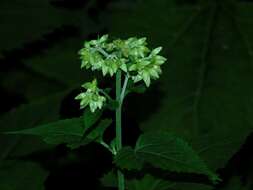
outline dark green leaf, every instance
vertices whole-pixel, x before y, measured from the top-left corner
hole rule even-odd
[[[83,115],[84,125],[86,129],[87,129],[93,126],[100,118],[103,112],[103,110],[99,110],[101,109],[95,111],[94,113],[90,111],[90,109],[88,108],[86,109],[85,110]]]
[[[41,136],[46,143],[51,144],[56,144],[71,143],[80,140],[85,130],[85,129],[82,122],[82,118],[73,118],[75,119],[71,119],[61,120],[47,124],[43,125],[33,128],[26,129],[18,131],[8,132],[5,133],[8,134],[17,134],[32,135]]]
[[[115,161],[120,167],[124,168],[131,167],[128,169],[132,169],[140,161],[151,164],[154,167],[166,170],[177,172],[194,173],[207,175],[211,181],[216,182],[218,179],[217,175],[211,171],[201,159],[198,155],[186,142],[179,138],[173,135],[164,132],[162,133],[156,133],[154,132],[141,135],[137,142],[136,146],[134,150],[127,148],[124,152],[124,149],[116,155]]]
[[[58,9],[52,6],[50,0],[40,0],[34,1],[30,0],[22,1],[14,1],[2,0],[0,3],[0,9],[2,21],[0,24],[0,28],[2,29],[0,52],[2,53],[3,50],[8,50],[16,48],[21,48],[24,44],[32,41],[41,39],[44,35],[53,31],[54,30],[64,26],[78,26],[82,28],[84,24],[87,28],[88,25],[91,32],[92,31],[90,28],[93,28],[91,20],[89,20],[83,9],[79,11],[71,11],[63,9]],[[82,33],[86,34],[87,29],[82,31]]]
[[[61,104],[62,99],[68,94],[70,90],[68,90],[61,93],[39,100],[36,102],[20,106],[20,107],[16,109],[6,113],[0,117],[0,127],[1,125],[0,132],[2,133],[8,131],[21,130],[27,128],[31,128],[35,126],[47,123],[58,120],[60,117],[59,112]],[[6,158],[10,156],[16,156],[29,154],[36,151],[47,148],[49,147],[47,146],[36,138],[28,136],[24,137],[22,136],[0,135],[0,160]]]
[[[253,185],[251,178],[247,184],[245,184],[241,181],[239,176],[233,176],[228,182],[228,184],[223,187],[217,188],[217,190],[248,190],[252,189],[252,185]]]
[[[4,162],[0,164],[0,189],[3,190],[45,190],[44,186],[44,182],[48,176],[48,172],[44,171],[40,166],[36,164],[31,162],[19,161],[4,161]]]
[[[140,1],[132,10],[125,9],[117,10],[116,8],[112,10],[111,32],[116,35],[142,35],[152,39],[152,44],[163,46],[168,62],[162,66],[163,73],[161,77],[159,89],[163,92],[159,103],[161,107],[157,110],[145,121],[140,126],[145,131],[154,131],[158,128],[184,136],[186,140],[190,141],[194,148],[206,162],[209,166],[215,169],[224,167],[229,159],[236,153],[249,134],[253,131],[252,113],[253,109],[253,90],[252,86],[253,60],[252,52],[253,42],[252,32],[253,28],[253,4],[240,1],[207,1],[202,4],[195,4],[182,6],[172,1],[162,0],[158,3],[154,0],[150,0],[144,3]],[[146,17],[152,11],[152,17]],[[125,18],[123,23],[121,18]]]
[[[103,135],[106,129],[111,125],[112,121],[111,119],[105,119],[103,120],[96,126],[95,127],[89,134],[88,132],[87,138],[92,139],[94,139],[98,141],[99,142],[103,140]]]
[[[118,185],[117,176],[114,171],[111,171],[107,173],[100,179],[101,184],[105,187],[117,187]]]
[[[77,38],[70,38],[59,43],[55,46],[51,47],[47,49],[41,54],[36,55],[30,58],[23,61],[24,64],[30,69],[43,76],[56,81],[68,87],[79,86],[85,81],[91,80],[92,73],[80,69],[81,60],[79,58],[78,51],[81,47],[83,43],[83,39]]]
[[[138,170],[142,169],[143,165],[143,161],[146,160],[141,158],[142,157],[138,157],[135,151],[135,150],[130,147],[123,147],[118,153],[116,156],[114,161],[116,164],[117,165],[123,169],[131,170],[135,169]]]
[[[177,183],[172,183],[172,182],[161,179],[156,178],[151,175],[147,174],[143,177],[139,179],[128,179],[126,178],[125,182],[127,190],[171,190],[173,186]],[[104,175],[100,180],[103,186],[117,188],[118,183],[117,180],[117,176],[115,172],[114,171],[110,171],[110,172]]]
[[[116,110],[118,108],[119,104],[119,102],[115,100],[110,100],[109,98],[108,103],[106,106],[111,110]]]
[[[164,181],[166,180],[159,179],[147,174],[141,179],[128,180],[127,183],[127,189],[130,190],[171,190],[171,189],[174,185],[174,183],[169,181]]]
[[[77,148],[81,146],[87,145],[89,143],[94,141],[100,143],[103,141],[103,135],[106,129],[111,125],[112,121],[111,119],[103,119],[95,126],[89,131],[89,130],[88,128],[85,128],[85,132],[87,132],[88,130],[88,133],[83,135],[81,139],[77,139],[77,141],[72,142],[68,144],[68,148],[69,147],[73,149]]]

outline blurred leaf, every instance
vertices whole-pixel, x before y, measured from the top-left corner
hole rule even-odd
[[[2,22],[0,24],[2,31],[1,39],[0,54],[1,58],[3,50],[10,50],[24,48],[24,53],[28,53],[28,58],[19,54],[17,57],[26,60],[22,60],[26,68],[15,71],[11,70],[6,76],[5,72],[2,77],[4,81],[1,83],[8,91],[24,95],[28,99],[40,98],[44,95],[49,95],[75,85],[80,85],[84,78],[86,81],[90,76],[89,72],[84,73],[80,68],[80,62],[77,53],[81,47],[85,38],[90,34],[96,32],[101,29],[101,25],[95,23],[86,13],[86,9],[89,9],[92,3],[88,3],[84,9],[77,10],[59,9],[52,6],[49,0],[28,1],[16,0],[7,1],[3,0],[0,4]],[[70,36],[66,35],[67,30],[63,30],[64,38],[58,42],[58,35],[61,38],[62,33],[59,32],[63,27],[72,28],[75,33]],[[49,47],[45,50],[41,49],[40,44],[37,48],[37,42],[46,42]],[[28,46],[23,46],[31,43],[32,49]],[[14,52],[9,56],[15,57]],[[55,38],[50,37],[55,35]],[[20,64],[19,62],[14,64]]]
[[[66,89],[66,84],[64,84],[59,81],[57,81],[52,78],[46,77],[36,72],[31,71],[26,68],[21,68],[23,69],[18,69],[11,71],[10,71],[5,75],[3,75],[3,79],[0,82],[0,86],[10,93],[21,95],[26,99],[30,101],[34,101],[34,100],[60,92]]]
[[[210,185],[198,183],[192,183],[188,182],[190,183],[184,182],[177,182],[175,183],[174,184],[173,188],[170,189],[173,190],[187,190],[185,189],[190,190],[213,190],[216,188]]]
[[[128,180],[127,183],[127,189],[130,190],[171,190],[171,187],[173,187],[174,183],[160,179],[158,179],[148,174],[141,179]]]
[[[26,43],[36,40],[41,40],[42,36],[50,32],[63,26],[74,25],[78,26],[81,23],[85,23],[89,25],[89,23],[85,17],[85,13],[83,11],[69,11],[65,9],[58,9],[52,6],[49,0],[39,0],[35,1],[31,0],[3,0],[0,2],[1,18],[2,20],[0,26],[2,34],[0,40],[2,42],[0,46],[0,53],[4,50],[8,50],[21,47]]]
[[[151,117],[141,124],[141,128],[145,131],[150,131],[159,129],[179,134],[186,140],[190,141],[194,148],[211,168],[215,169],[224,167],[227,162],[238,150],[247,137],[253,130],[252,120],[253,106],[253,90],[252,86],[253,58],[252,53],[253,39],[252,35],[253,27],[253,4],[234,1],[207,1],[201,4],[196,4],[180,6],[172,1],[161,0],[158,4],[155,0],[150,0],[144,3],[140,1],[131,11],[124,9],[120,10],[112,9],[110,30],[116,36],[121,34],[146,36],[155,45],[163,46],[168,62],[162,67],[163,73],[160,80],[161,98],[158,103],[162,106],[157,110],[153,110]],[[146,17],[147,13],[152,13],[153,17]],[[125,18],[123,23],[121,18]]]
[[[83,44],[85,39],[80,37],[73,38],[67,39],[61,42],[54,46],[49,48],[41,53],[28,59],[23,60],[24,64],[33,71],[42,75],[50,79],[52,79],[64,84],[68,87],[79,86],[85,81],[90,79],[93,73],[80,69],[81,65],[81,61],[78,54],[79,49],[81,48]],[[92,30],[90,28],[90,33]]]
[[[239,176],[233,176],[228,182],[228,184],[223,187],[219,188],[216,189],[219,190],[249,190],[253,188],[251,187],[249,186],[252,185],[253,185],[251,179],[248,184],[244,184],[243,186],[243,183],[241,181]]]
[[[173,187],[175,183],[168,181],[156,178],[148,174],[147,174],[143,177],[139,179],[126,179],[126,189],[129,190],[170,190],[172,186]],[[117,176],[114,171],[110,171],[101,178],[100,180],[103,186],[108,187],[112,187],[116,188],[118,184],[117,180]]]
[[[36,102],[20,106],[18,108],[6,113],[0,117],[0,133],[13,130],[21,130],[27,128],[31,128],[37,125],[43,124],[58,120],[60,117],[59,113],[61,104],[61,102],[65,96],[69,93],[69,90],[57,94],[37,101]],[[45,144],[35,138],[31,137],[14,136],[6,135],[1,135],[0,142],[0,160],[7,158],[10,156],[16,156],[29,154],[38,150],[46,148]]]
[[[181,139],[167,133],[154,132],[141,135],[138,140],[135,148],[133,151],[129,151],[129,148],[123,149],[117,154],[115,160],[116,164],[123,168],[130,166],[131,170],[132,166],[139,165],[135,163],[141,162],[148,163],[152,165],[153,167],[171,171],[176,172],[203,174],[209,176],[210,180],[214,182],[218,180],[217,175],[210,171],[206,165],[187,143]]]
[[[140,93],[145,93],[147,89],[147,87],[143,84],[138,84],[132,83],[134,82],[130,80],[128,84],[128,88],[126,92],[126,94],[131,93],[129,92]]]
[[[118,185],[117,176],[114,171],[111,171],[103,175],[103,177],[101,178],[100,179],[101,184],[105,187],[117,187]]]
[[[36,190],[45,190],[44,186],[44,182],[48,176],[48,172],[44,171],[41,167],[36,164],[31,162],[19,161],[6,161],[0,164],[0,189],[3,190]]]
[[[106,105],[107,108],[114,111],[115,110],[119,107],[119,102],[115,100],[111,99],[108,99],[110,100],[106,100],[108,101]]]

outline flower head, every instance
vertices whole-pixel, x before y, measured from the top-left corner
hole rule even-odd
[[[97,81],[95,78],[92,82],[88,82],[82,85],[82,87],[86,89],[86,92],[83,92],[79,94],[79,95],[75,97],[76,100],[80,100],[80,108],[82,109],[89,105],[91,112],[95,112],[95,110],[99,108],[100,109],[102,108],[103,104],[106,100],[107,99],[103,96],[99,94],[99,89],[97,86]]]
[[[89,41],[84,43],[84,48],[79,51],[82,61],[81,68],[84,68],[94,70],[101,70],[104,76],[108,74],[112,76],[119,70],[121,70],[131,78],[135,83],[143,80],[147,87],[150,85],[152,79],[158,79],[161,72],[161,65],[167,60],[162,55],[158,55],[163,48],[159,47],[151,50],[147,47],[146,37],[140,38],[132,37],[125,40],[117,39],[109,42],[108,35],[103,35],[102,37],[97,39]]]

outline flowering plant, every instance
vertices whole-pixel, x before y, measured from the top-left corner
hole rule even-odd
[[[94,70],[100,70],[104,76],[109,74],[111,77],[118,72],[123,72],[125,76],[126,86],[129,79],[136,83],[140,81],[144,81],[145,85],[149,87],[152,79],[158,79],[161,72],[161,65],[165,63],[166,58],[160,55],[159,54],[162,49],[160,46],[152,50],[150,50],[147,46],[146,38],[137,38],[133,37],[126,40],[122,40],[118,39],[109,42],[108,35],[104,35],[96,40],[92,40],[84,43],[84,47],[79,52],[81,60],[81,68],[89,69]],[[106,98],[99,94],[99,89],[97,86],[97,80],[95,79],[91,82],[86,83],[82,85],[87,91],[79,94],[76,98],[81,101],[80,104],[81,108],[85,108],[88,104],[93,113],[97,108],[101,109],[103,104],[106,100]]]
[[[80,108],[85,110],[82,117],[69,119],[61,120],[33,128],[17,131],[7,132],[7,134],[18,134],[37,135],[42,137],[44,141],[50,144],[66,144],[69,148],[74,149],[92,142],[97,142],[111,152],[116,169],[105,175],[101,181],[105,186],[116,187],[120,190],[151,190],[166,190],[171,188],[171,182],[153,176],[149,174],[145,174],[142,179],[128,180],[124,174],[124,170],[147,171],[143,169],[152,167],[166,171],[192,173],[206,175],[212,183],[216,183],[219,179],[217,175],[209,169],[205,163],[187,142],[173,134],[159,131],[155,132],[148,132],[141,134],[136,143],[135,148],[122,145],[122,136],[121,115],[123,103],[126,94],[136,91],[137,87],[136,83],[141,83],[147,87],[149,87],[152,81],[158,79],[161,73],[161,65],[165,63],[166,59],[159,54],[163,48],[159,47],[152,50],[147,47],[146,38],[138,38],[134,37],[124,40],[118,39],[110,41],[107,35],[103,35],[100,39],[85,42],[83,47],[79,52],[81,60],[81,68],[101,71],[104,76],[108,75],[112,77],[115,75],[115,98],[110,97],[108,90],[99,88],[97,79],[87,82],[82,85],[83,91],[74,98],[80,102]],[[104,132],[111,124],[113,120],[109,118],[102,119],[102,113],[108,105],[114,103],[114,106],[108,106],[115,111],[115,128],[116,134],[112,141],[108,143],[103,138]],[[124,82],[121,81],[123,75]]]

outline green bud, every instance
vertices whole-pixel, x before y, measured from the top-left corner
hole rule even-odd
[[[88,82],[82,85],[82,87],[86,89],[86,92],[83,92],[76,96],[75,98],[76,100],[80,100],[80,108],[82,109],[88,106],[89,105],[91,112],[95,112],[96,109],[101,109],[103,105],[106,100],[107,99],[103,96],[99,94],[99,89],[97,86],[97,81],[95,78],[92,82]]]

